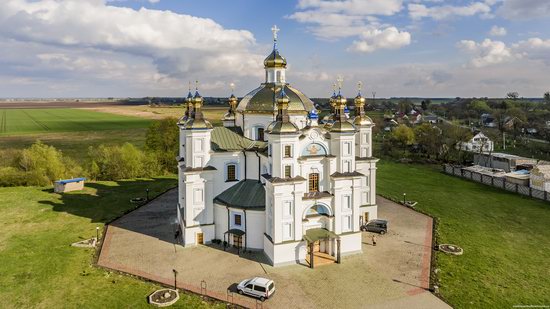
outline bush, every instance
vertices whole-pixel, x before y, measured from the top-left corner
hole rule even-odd
[[[21,186],[25,185],[34,186],[43,186],[50,185],[55,181],[64,178],[70,178],[82,175],[83,171],[81,167],[73,160],[63,156],[62,152],[51,146],[46,145],[39,141],[29,147],[21,151],[13,150],[8,150],[0,152],[0,182],[0,186]]]
[[[146,155],[130,143],[126,143],[121,146],[109,146],[101,145],[96,149],[89,147],[89,154],[92,159],[89,169],[89,174],[90,178],[100,180],[114,180],[156,176],[159,172],[159,166],[154,155]]]

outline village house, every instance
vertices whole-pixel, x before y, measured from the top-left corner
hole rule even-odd
[[[494,149],[494,143],[486,136],[481,132],[479,132],[467,142],[461,144],[461,149],[465,151],[476,152],[492,152]]]

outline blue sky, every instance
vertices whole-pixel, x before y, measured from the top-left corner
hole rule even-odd
[[[0,7],[0,97],[100,97],[179,96],[186,93],[188,81],[199,80],[203,95],[224,96],[229,94],[229,83],[236,83],[236,94],[242,96],[262,82],[263,76],[262,60],[270,51],[272,44],[271,26],[276,23],[280,29],[278,46],[289,63],[287,80],[311,97],[327,96],[336,77],[343,76],[345,94],[354,96],[357,81],[363,81],[368,92],[376,91],[378,96],[427,96],[434,97],[503,96],[509,91],[518,91],[522,96],[539,97],[550,88],[550,0],[479,0],[475,1],[417,0],[291,0],[277,1],[241,0],[235,1],[193,0],[5,0]]]

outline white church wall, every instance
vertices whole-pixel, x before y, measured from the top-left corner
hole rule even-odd
[[[360,214],[363,219],[363,224],[364,224],[368,223],[364,221],[365,215],[365,213],[368,213],[368,221],[378,219],[377,207],[376,205],[374,206],[368,206],[360,207]]]
[[[343,256],[354,254],[363,252],[362,251],[362,240],[361,238],[362,236],[360,232],[356,232],[358,233],[351,233],[343,235],[340,236],[341,242],[340,247],[342,257]]]
[[[217,169],[215,172],[216,176],[213,178],[214,186],[213,193],[213,197],[215,197],[224,191],[228,189],[234,185],[239,181],[244,179],[244,161],[242,152],[229,152],[225,153],[213,153],[209,164]],[[237,166],[236,173],[237,181],[227,181],[227,164],[236,164]]]
[[[260,250],[264,248],[264,243],[265,221],[265,211],[256,211],[246,210],[247,228],[247,247],[251,249],[256,249]]]
[[[215,238],[223,241],[224,237],[224,233],[228,230],[227,209],[225,206],[215,203],[214,209],[215,217],[215,223],[216,229],[215,234]]]
[[[307,252],[307,245],[305,241],[301,241],[297,242],[293,242],[280,244],[275,245],[273,251],[273,262],[274,266],[282,266],[294,264],[298,262],[304,262]]]

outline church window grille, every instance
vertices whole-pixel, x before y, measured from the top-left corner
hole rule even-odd
[[[241,226],[242,224],[242,218],[240,214],[235,214],[234,217],[234,224],[238,226]]]
[[[236,165],[234,164],[230,164],[228,165],[227,166],[227,177],[226,181],[235,181],[237,180],[236,173]]]
[[[292,176],[291,170],[291,166],[290,165],[286,165],[284,168],[284,172],[285,178],[291,178]]]
[[[309,176],[309,192],[318,192],[319,190],[319,174],[317,173],[310,173]]]
[[[292,149],[291,145],[285,145],[284,148],[284,157],[287,158],[291,158],[292,156]]]

